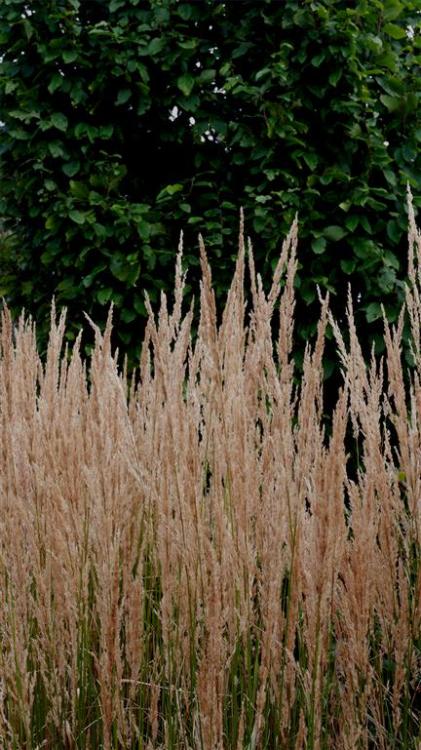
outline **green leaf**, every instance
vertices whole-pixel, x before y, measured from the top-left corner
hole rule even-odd
[[[136,110],[138,115],[140,116],[144,114],[150,109],[151,105],[151,99],[148,97],[141,97],[138,103],[137,110]]]
[[[348,275],[353,273],[355,269],[356,265],[356,260],[354,259],[343,259],[340,261],[340,265],[343,272]]]
[[[55,73],[52,77],[49,85],[48,86],[48,91],[52,94],[59,88],[63,85],[64,78],[65,77],[58,73]]]
[[[368,34],[365,41],[367,48],[376,55],[378,55],[382,52],[383,48],[383,42],[381,38],[376,34]]]
[[[352,205],[350,201],[344,201],[340,203],[339,204],[339,208],[345,212],[348,212],[350,207]]]
[[[215,79],[216,74],[216,70],[211,68],[212,69],[207,69],[200,72],[199,78],[200,82],[206,83],[213,82]]]
[[[384,261],[385,265],[389,266],[395,269],[395,270],[399,270],[400,266],[399,260],[398,259],[394,253],[387,249],[384,253]]]
[[[64,151],[60,143],[56,142],[51,142],[49,143],[48,144],[48,148],[51,154],[54,158],[57,158],[61,156],[64,156]]]
[[[139,263],[135,264],[130,264],[128,267],[128,271],[126,277],[126,284],[129,286],[134,286],[140,274],[140,264]]]
[[[393,72],[395,72],[397,68],[398,64],[398,59],[396,54],[391,50],[379,56],[376,61],[378,65],[386,67]]]
[[[80,167],[80,162],[78,161],[70,161],[72,162],[65,163],[62,168],[63,172],[69,177],[73,177],[79,171]]]
[[[105,139],[109,139],[112,135],[114,130],[114,126],[112,124],[108,124],[108,125],[101,126],[99,129],[99,134],[101,138]]]
[[[123,309],[120,316],[121,320],[125,322],[126,323],[131,323],[137,316],[135,310],[125,309]]]
[[[303,158],[306,163],[313,172],[316,168],[318,163],[318,158],[317,154],[313,153],[303,153]]]
[[[74,130],[76,138],[80,138],[85,133],[86,127],[85,123],[77,123]]]
[[[386,107],[389,112],[393,112],[400,108],[402,104],[402,98],[397,96],[392,96],[385,94],[380,95],[380,100]]]
[[[15,81],[6,81],[5,86],[5,94],[9,94],[14,92],[18,87],[18,83]]]
[[[85,124],[85,131],[87,135],[90,142],[93,143],[98,134],[98,128],[95,127],[89,124]]]
[[[330,225],[323,230],[323,235],[328,239],[332,241],[338,241],[342,239],[347,233],[342,227],[335,225]]]
[[[387,23],[383,28],[383,31],[394,39],[396,40],[403,39],[406,35],[406,30],[400,26],[391,23]]]
[[[322,237],[321,236],[320,238],[313,240],[311,244],[314,253],[319,255],[324,253],[326,249],[327,245],[326,239]]]
[[[50,121],[54,127],[64,132],[67,130],[68,124],[68,120],[66,116],[62,113],[57,112],[51,115]]]
[[[195,38],[191,39],[179,41],[178,42],[178,46],[183,49],[190,50],[194,49],[198,46],[199,40]]]
[[[256,73],[255,77],[255,81],[257,82],[262,78],[272,75],[272,71],[270,67],[264,67]]]
[[[123,282],[126,280],[128,271],[128,264],[127,260],[124,255],[120,253],[116,253],[111,257],[110,266],[110,270],[114,277]]]
[[[190,74],[187,73],[177,79],[177,85],[178,87],[186,97],[190,95],[193,89],[195,81],[194,77]]]
[[[182,3],[178,5],[177,11],[179,16],[185,21],[186,21],[190,20],[193,16],[194,15],[193,10],[191,3]]]
[[[14,110],[9,111],[9,116],[24,122],[28,121],[34,118],[39,118],[39,113],[34,111]]]
[[[363,215],[359,217],[359,222],[360,224],[365,230],[368,234],[372,234],[373,232],[371,225],[368,219],[365,215]]]
[[[177,184],[172,184],[168,185],[160,191],[160,192],[157,197],[157,201],[159,201],[168,196],[168,195],[171,196],[183,190],[183,185],[180,183],[175,183]]]
[[[335,87],[341,78],[343,73],[343,72],[342,68],[338,68],[330,74],[328,79],[330,84]]]
[[[96,297],[97,301],[102,305],[105,305],[111,298],[113,292],[112,288],[105,288],[98,290],[96,293]]]
[[[8,132],[9,135],[18,140],[29,140],[30,138],[30,134],[22,128],[10,128]]]
[[[336,363],[334,360],[330,359],[324,358],[323,362],[324,378],[326,380],[330,378],[334,372],[336,368]]]
[[[86,218],[86,214],[83,213],[77,210],[73,210],[69,211],[69,217],[76,223],[80,225],[84,225]]]
[[[377,264],[380,256],[380,252],[378,246],[371,240],[364,237],[356,237],[354,236],[352,240],[352,245],[354,253],[357,257],[364,261],[366,268],[371,266]]]
[[[127,102],[131,96],[131,90],[126,88],[119,91],[118,94],[116,101],[116,105],[121,105]]]
[[[137,295],[134,298],[133,304],[134,308],[138,314],[138,315],[146,317],[147,313],[146,309],[145,304],[142,298]]]
[[[92,284],[95,277],[95,274],[93,273],[84,277],[82,281],[82,285],[86,288],[88,288]]]
[[[165,43],[164,39],[161,37],[154,37],[149,43],[140,53],[144,56],[152,56],[156,55],[164,49]]]
[[[379,287],[383,293],[388,294],[392,292],[395,285],[396,279],[396,272],[391,266],[383,268],[378,278],[378,283]]]
[[[34,31],[33,27],[30,23],[28,19],[25,18],[23,22],[24,27],[26,36],[28,41],[32,38]]]
[[[396,220],[389,220],[386,228],[387,234],[390,240],[396,245],[401,239],[402,235],[402,231],[399,226]]]
[[[58,224],[57,219],[57,217],[53,215],[48,216],[48,217],[45,222],[45,228],[49,230],[54,230],[56,229]]]
[[[89,189],[84,183],[80,181],[70,180],[69,186],[70,192],[75,198],[82,200],[87,200],[89,193]]]
[[[77,58],[79,53],[75,50],[68,50],[63,52],[62,57],[64,62],[66,63],[70,63],[74,62]]]
[[[98,222],[95,222],[93,226],[94,230],[96,236],[102,240],[106,239],[111,233],[110,228],[108,228]]]
[[[300,291],[300,295],[304,300],[307,304],[311,304],[316,298],[316,291],[314,283],[302,284]]]
[[[394,187],[396,187],[397,183],[397,179],[395,173],[390,169],[384,169],[383,172],[384,175],[389,184],[393,186]]]
[[[391,21],[396,19],[401,13],[404,7],[400,0],[385,0],[383,14],[386,21]]]
[[[374,302],[369,304],[369,305],[365,307],[366,319],[368,323],[371,323],[378,319],[382,317],[381,305],[377,302]]]
[[[76,282],[74,277],[68,276],[58,283],[56,287],[56,291],[61,292],[60,297],[68,299],[72,299],[76,297],[79,291],[78,286]]]
[[[75,135],[78,139],[85,135],[87,135],[90,142],[93,143],[95,139],[100,133],[100,129],[94,126],[87,123],[78,123],[75,127]]]
[[[141,218],[136,219],[136,226],[139,237],[144,241],[148,241],[150,239],[151,231],[151,226],[148,222]]]
[[[327,54],[323,51],[313,57],[311,61],[312,65],[316,67],[319,67],[324,60]]]

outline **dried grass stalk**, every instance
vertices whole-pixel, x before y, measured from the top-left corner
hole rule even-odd
[[[81,360],[79,338],[70,353],[62,350],[66,319],[52,311],[50,342],[45,363],[38,356],[33,322],[21,318],[15,331],[7,307],[2,311],[0,337],[0,747],[5,748],[105,748],[177,748],[211,750],[226,748],[366,748],[419,748],[421,593],[420,557],[421,407],[421,241],[410,202],[409,279],[406,302],[416,366],[408,377],[401,354],[405,310],[394,329],[385,322],[385,361],[364,361],[355,325],[350,295],[346,336],[330,316],[328,298],[322,300],[316,345],[306,348],[302,377],[297,384],[293,363],[294,284],[298,224],[296,220],[284,244],[268,295],[255,271],[252,248],[247,249],[252,305],[247,315],[244,288],[246,257],[242,220],[237,264],[220,327],[205,248],[200,240],[202,274],[198,336],[192,340],[193,309],[183,314],[182,243],[177,257],[174,307],[170,313],[164,294],[157,319],[150,306],[139,371],[130,385],[111,350],[111,312],[104,334],[95,327],[96,344],[89,362]],[[334,327],[344,378],[327,436],[323,416],[323,352],[327,324]],[[352,479],[347,471],[349,428],[361,447],[359,471]],[[275,311],[279,318],[279,338],[274,345],[271,324]]]

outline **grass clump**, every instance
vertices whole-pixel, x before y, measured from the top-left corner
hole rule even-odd
[[[366,362],[361,352],[349,298],[346,336],[330,315],[328,299],[322,299],[316,345],[307,347],[300,383],[295,385],[293,360],[294,276],[296,269],[297,222],[287,235],[268,295],[255,271],[251,246],[248,253],[252,305],[246,319],[244,288],[246,257],[242,230],[236,270],[219,327],[208,262],[201,242],[200,322],[194,343],[191,334],[193,311],[182,312],[184,278],[178,253],[174,305],[170,315],[164,296],[157,320],[150,309],[138,375],[130,382],[111,351],[111,315],[103,336],[96,328],[96,343],[89,362],[81,361],[79,338],[71,352],[63,351],[64,317],[53,317],[46,363],[38,357],[33,324],[22,317],[15,331],[7,308],[2,312],[0,340],[0,746],[6,749],[150,750],[179,748],[197,750],[285,748],[298,750],[419,748],[421,593],[420,557],[421,431],[421,240],[410,205],[409,274],[406,308],[412,330],[415,367],[409,375],[402,366],[401,345],[404,311],[395,329],[385,324],[386,358]],[[327,325],[334,329],[344,376],[327,437],[323,419],[323,350]],[[360,447],[359,468],[351,477],[347,469],[347,436],[350,426]],[[277,341],[273,341],[271,324],[275,311],[279,318]]]

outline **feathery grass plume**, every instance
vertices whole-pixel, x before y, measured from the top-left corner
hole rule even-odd
[[[79,336],[70,352],[63,345],[66,317],[52,309],[50,340],[45,363],[38,356],[33,322],[22,317],[15,328],[6,307],[0,314],[0,749],[133,750],[261,750],[274,747],[302,750],[417,750],[420,744],[421,604],[420,540],[421,424],[421,240],[409,202],[409,279],[405,307],[395,327],[385,324],[386,357],[364,361],[349,293],[346,336],[329,313],[329,297],[322,299],[316,342],[307,346],[300,380],[294,370],[294,278],[297,266],[297,219],[285,239],[268,293],[256,271],[251,243],[245,244],[242,213],[236,267],[220,324],[204,242],[199,240],[202,273],[198,334],[192,339],[193,308],[183,310],[182,236],[176,260],[175,297],[172,309],[164,294],[156,317],[147,298],[148,319],[139,366],[130,383],[111,346],[112,309],[104,333],[93,324],[96,342],[88,362],[82,361]],[[344,380],[333,411],[329,436],[323,428],[323,356],[327,324],[334,328]],[[415,366],[409,374],[400,356],[406,314],[412,333]],[[350,476],[345,446],[349,424],[360,447],[358,472]],[[247,312],[244,288],[246,271],[250,274],[251,306]],[[280,316],[274,343],[272,316]]]

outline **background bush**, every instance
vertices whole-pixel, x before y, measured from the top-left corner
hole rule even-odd
[[[365,343],[375,339],[380,351],[380,298],[393,322],[402,303],[407,219],[404,213],[404,189],[408,181],[420,206],[420,26],[416,0],[337,1],[188,2],[121,0],[3,0],[0,7],[0,214],[3,218],[1,292],[15,312],[23,306],[36,315],[41,341],[47,331],[51,296],[70,309],[67,337],[73,339],[84,309],[101,323],[111,299],[116,303],[119,345],[134,357],[145,318],[144,287],[154,302],[161,288],[170,288],[179,230],[185,229],[186,257],[192,282],[198,265],[197,232],[204,234],[213,268],[218,300],[225,294],[232,272],[240,204],[245,208],[247,233],[259,237],[255,250],[257,265],[267,280],[278,257],[280,242],[298,209],[300,217],[300,266],[296,282],[298,304],[296,320],[299,340],[303,341],[313,334],[318,317],[317,284],[331,292],[333,311],[339,313],[349,280],[357,300],[357,318],[367,323]]]

